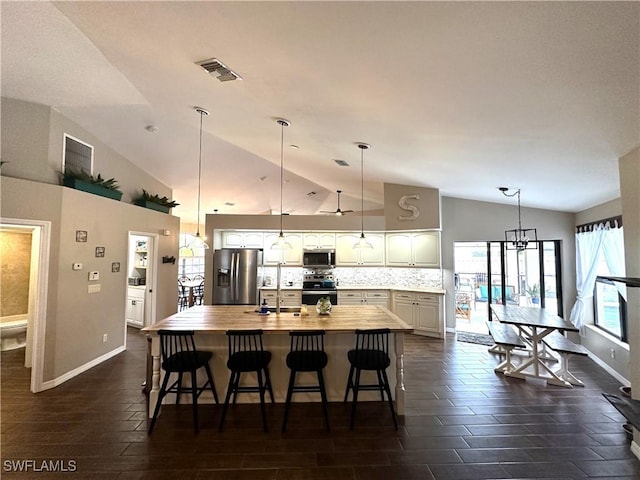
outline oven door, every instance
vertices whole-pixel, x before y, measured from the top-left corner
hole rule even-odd
[[[337,290],[302,290],[302,304],[309,305],[316,305],[318,301],[321,297],[329,297],[330,301],[333,306],[337,304]]]

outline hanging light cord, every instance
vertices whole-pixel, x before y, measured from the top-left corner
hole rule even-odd
[[[363,162],[364,150],[365,148],[361,146],[361,201],[361,233],[364,234],[364,204],[363,195],[364,185]]]
[[[284,233],[283,232],[283,184],[284,180],[283,173],[283,152],[284,132],[284,128],[285,124],[283,121],[279,121],[281,128],[281,138],[280,161],[280,234]]]
[[[198,178],[198,185],[197,208],[197,231],[196,236],[199,237],[200,235],[199,229],[200,223],[200,207],[201,185],[201,177],[202,155],[202,144],[203,122],[203,115],[207,114],[204,110],[200,109],[198,111],[200,114],[200,126],[199,149],[199,155]]]

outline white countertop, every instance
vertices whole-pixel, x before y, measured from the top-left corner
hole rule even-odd
[[[387,286],[361,286],[363,285],[346,286],[340,285],[335,288],[339,291],[358,290],[358,291],[369,290],[378,290],[401,291],[407,291],[421,293],[430,293],[443,295],[447,292],[439,287],[401,287],[395,286],[391,287]],[[280,290],[303,290],[302,285],[294,285],[292,286],[282,286]],[[261,290],[276,290],[277,286],[262,286]]]

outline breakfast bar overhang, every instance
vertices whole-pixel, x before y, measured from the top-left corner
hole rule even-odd
[[[162,372],[158,330],[194,330],[197,349],[212,351],[214,355],[210,363],[218,393],[224,396],[224,390],[230,374],[226,367],[228,356],[226,330],[260,329],[264,331],[265,349],[273,352],[269,368],[276,402],[285,402],[289,372],[284,361],[289,350],[289,332],[296,330],[326,330],[325,348],[329,359],[325,374],[328,401],[343,401],[349,369],[347,351],[355,347],[355,329],[390,328],[392,335],[390,347],[391,366],[388,373],[390,384],[394,393],[395,408],[398,415],[404,415],[405,397],[403,374],[404,334],[412,332],[412,328],[383,306],[345,305],[334,305],[329,315],[320,315],[311,308],[308,316],[300,316],[299,312],[290,311],[260,315],[253,311],[255,307],[238,305],[224,306],[200,305],[182,311],[143,329],[143,333],[150,335],[151,343],[152,372],[147,415],[151,416],[158,399]],[[379,392],[363,392],[359,400],[380,400]],[[239,402],[259,402],[257,394],[246,394],[237,398]],[[315,401],[313,394],[299,395],[296,401]],[[202,403],[213,402],[212,394],[202,394]],[[302,375],[299,382],[304,383],[306,379]]]

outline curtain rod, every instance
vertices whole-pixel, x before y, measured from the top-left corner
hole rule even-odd
[[[611,228],[619,228],[623,226],[622,215],[611,217],[587,223],[576,226],[576,232],[579,233],[587,231],[592,231],[596,227],[601,224],[605,224],[608,222]]]

